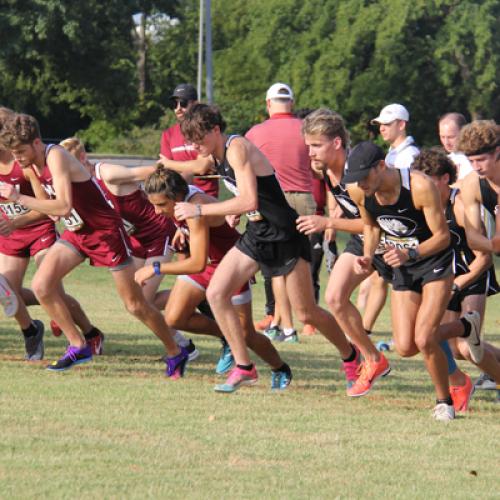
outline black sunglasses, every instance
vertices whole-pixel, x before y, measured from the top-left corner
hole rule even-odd
[[[179,103],[180,107],[185,109],[188,107],[189,101],[185,99],[172,99],[170,102],[170,108],[174,111]]]

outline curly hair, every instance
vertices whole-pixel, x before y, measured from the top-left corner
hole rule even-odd
[[[412,164],[412,170],[417,170],[422,172],[429,176],[436,177],[441,177],[448,173],[449,177],[449,181],[448,184],[452,184],[456,182],[457,175],[457,171],[455,166],[445,153],[439,148],[432,148],[428,149],[422,149],[419,154],[414,160]]]
[[[478,155],[491,152],[498,146],[500,145],[500,126],[493,120],[475,120],[461,129],[458,145],[458,150],[468,156]]]
[[[189,192],[189,188],[187,182],[179,173],[159,165],[153,173],[146,178],[144,185],[144,191],[148,194],[164,194],[168,199],[176,201],[180,194],[183,200]]]
[[[40,139],[41,137],[39,125],[36,119],[32,115],[14,113],[6,118],[0,129],[0,145],[7,149],[12,149],[18,146],[33,143],[36,138]]]
[[[302,134],[315,135],[323,135],[331,139],[339,136],[342,142],[342,145],[346,150],[349,146],[350,140],[349,133],[346,128],[345,123],[341,115],[327,108],[320,108],[305,116],[302,126]]]
[[[200,141],[212,130],[217,126],[219,126],[221,132],[225,132],[226,124],[218,108],[210,105],[199,103],[197,103],[190,106],[187,110],[181,122],[181,130],[186,139],[193,142]]]

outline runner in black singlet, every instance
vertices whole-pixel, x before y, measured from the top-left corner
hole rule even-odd
[[[295,228],[296,212],[288,206],[274,174],[274,170],[263,154],[247,140],[241,137],[228,138],[224,133],[225,123],[217,108],[202,104],[196,104],[187,111],[181,126],[184,136],[192,142],[201,154],[214,156],[218,164],[218,169],[235,196],[225,201],[203,205],[182,202],[175,205],[175,216],[179,220],[207,215],[235,216],[246,213],[248,220],[245,232],[235,246],[226,255],[218,266],[207,290],[207,297],[219,325],[232,350],[236,364],[226,383],[227,392],[232,392],[242,385],[255,383],[258,377],[255,367],[251,361],[241,331],[238,318],[230,299],[233,292],[252,277],[259,268],[266,267],[271,275],[283,275],[291,304],[301,323],[310,323],[326,336],[338,349],[343,360],[355,359],[356,353],[340,329],[332,315],[315,304],[311,273],[308,261],[310,248],[308,239]]]

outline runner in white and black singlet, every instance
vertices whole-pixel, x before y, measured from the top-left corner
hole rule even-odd
[[[295,228],[296,212],[288,206],[274,174],[274,170],[263,154],[247,140],[241,137],[228,138],[224,133],[225,123],[217,108],[202,104],[196,104],[187,111],[181,126],[183,134],[193,143],[201,154],[214,156],[219,164],[218,168],[235,194],[233,198],[221,202],[202,205],[182,202],[175,205],[175,216],[179,220],[207,215],[236,216],[246,212],[248,220],[245,232],[235,246],[225,255],[214,274],[207,291],[207,298],[224,335],[230,345],[237,364],[226,381],[227,392],[231,392],[241,385],[255,383],[258,377],[244,341],[236,312],[231,303],[231,294],[255,274],[259,268],[265,267],[271,275],[283,275],[292,307],[301,323],[311,323],[337,347],[343,360],[355,358],[355,350],[340,329],[332,315],[315,304],[311,273],[308,261],[310,248],[308,239]]]
[[[353,292],[359,285],[374,269],[369,269],[364,276],[356,274],[353,268],[356,256],[363,256],[363,246],[360,237],[363,227],[358,208],[351,198],[345,186],[341,181],[344,171],[349,140],[349,135],[342,118],[339,114],[327,109],[318,109],[306,117],[303,123],[303,132],[311,161],[311,167],[317,172],[322,172],[324,179],[329,190],[329,217],[313,215],[298,217],[297,222],[298,229],[308,235],[322,232],[326,230],[345,231],[352,234],[345,251],[338,258],[330,274],[325,295],[325,300],[338,323],[358,349],[364,359],[360,368],[358,359],[344,362],[347,384],[347,394],[352,397],[362,396],[368,393],[377,379],[389,373],[390,369],[388,362],[384,355],[379,353],[363,328],[361,315],[350,299]],[[386,272],[390,280],[393,271],[379,256],[376,263]]]
[[[438,191],[430,179],[422,173],[388,168],[383,159],[381,148],[370,142],[362,142],[353,149],[348,159],[348,166],[343,180],[347,183],[358,183],[349,191],[360,210],[364,225],[364,256],[356,258],[356,272],[365,272],[371,265],[372,258],[379,244],[382,230],[387,249],[383,260],[394,268],[394,277],[391,303],[394,341],[397,352],[405,357],[412,356],[420,351],[435,387],[437,399],[433,414],[437,420],[446,421],[454,418],[454,409],[448,386],[447,359],[439,343],[439,325],[449,300],[453,281],[452,266],[452,253],[450,249],[450,235],[442,209]]]

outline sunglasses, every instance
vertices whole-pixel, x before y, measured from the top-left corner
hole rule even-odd
[[[176,109],[179,104],[181,108],[185,109],[187,108],[190,101],[189,101],[185,99],[174,99],[170,101],[170,107],[173,111],[174,110]]]

